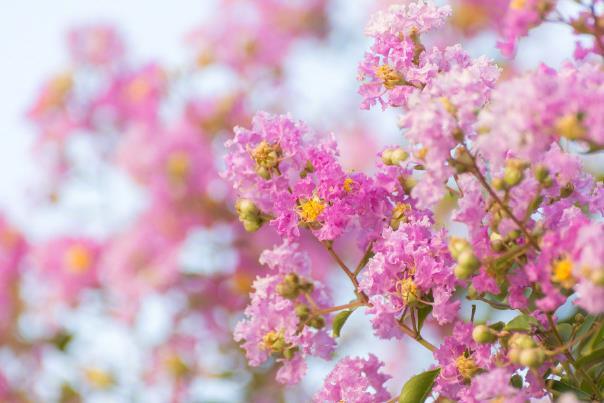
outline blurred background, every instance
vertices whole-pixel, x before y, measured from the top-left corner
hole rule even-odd
[[[362,30],[371,12],[392,2],[372,0],[208,0],[83,2],[74,0],[5,2],[0,13],[1,36],[0,113],[0,194],[3,285],[0,348],[1,401],[167,402],[306,401],[335,363],[311,359],[309,372],[300,386],[285,389],[275,383],[272,364],[251,371],[231,335],[233,324],[241,317],[253,277],[263,270],[256,261],[261,250],[281,242],[267,229],[253,236],[244,233],[235,219],[232,194],[221,178],[223,144],[234,125],[249,126],[254,111],[289,112],[318,130],[336,133],[347,169],[370,170],[377,152],[386,144],[402,143],[395,112],[360,111],[355,69],[369,43]],[[352,316],[337,355],[374,353],[387,362],[386,372],[397,375],[388,386],[396,391],[411,374],[429,366],[431,356],[398,342],[373,342],[363,315]],[[516,62],[504,68],[521,70],[535,67],[541,60],[556,67],[572,54],[575,40],[564,27],[548,25],[534,31],[522,42]],[[472,55],[485,54],[499,60],[495,31],[486,23],[485,11],[457,2],[453,28],[433,41],[463,42]],[[335,286],[342,280],[325,253],[308,241],[316,274]],[[347,301],[349,291],[335,292],[334,301]],[[484,306],[478,315],[492,315]]]

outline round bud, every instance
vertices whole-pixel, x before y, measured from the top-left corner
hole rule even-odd
[[[487,325],[478,325],[473,329],[472,336],[474,341],[481,344],[490,343],[496,340],[496,336]]]
[[[463,280],[468,278],[475,272],[468,267],[457,264],[454,269],[454,273],[455,277],[461,280]]]
[[[382,158],[382,162],[386,165],[393,165],[393,150],[391,149],[387,149],[383,151],[381,157]]]
[[[570,196],[574,191],[574,185],[570,182],[568,182],[565,186],[560,189],[560,197],[565,198]]]
[[[478,298],[480,295],[480,294],[475,288],[473,285],[470,285],[467,289],[467,296],[470,300],[474,300]]]
[[[491,247],[494,251],[501,252],[505,250],[505,243],[503,238],[500,234],[496,232],[492,232],[490,235],[490,241]]]
[[[542,365],[545,359],[545,355],[544,351],[540,348],[530,348],[528,349],[524,349],[520,354],[519,359],[519,363],[524,366],[532,368],[536,368]]]
[[[457,259],[461,252],[470,248],[468,241],[462,238],[454,237],[453,236],[450,240],[448,247],[450,252],[453,257],[453,258]]]
[[[491,183],[492,187],[496,190],[505,190],[506,186],[506,185],[503,179],[501,178],[494,178]]]
[[[466,249],[460,253],[457,259],[459,265],[466,267],[473,272],[473,271],[477,270],[480,266],[480,262],[471,249]]]
[[[236,210],[240,218],[245,219],[259,216],[260,211],[256,205],[251,200],[247,199],[239,199],[235,204]]]
[[[513,229],[515,230],[511,230],[507,235],[507,238],[511,240],[515,240],[519,238],[522,234],[522,232],[518,229]]]
[[[534,174],[535,177],[539,182],[543,184],[545,180],[549,177],[549,169],[545,166],[541,164],[540,164],[535,167]]]
[[[325,321],[323,317],[317,316],[313,318],[308,322],[308,324],[309,326],[314,328],[316,329],[320,329],[324,327],[325,325]]]
[[[520,349],[528,349],[536,347],[536,344],[532,337],[528,335],[520,333],[515,333],[510,340],[510,344],[514,347],[516,347]]]
[[[553,184],[553,180],[551,176],[549,176],[543,180],[542,185],[546,188],[550,188]]]
[[[244,219],[242,222],[244,229],[249,232],[254,232],[260,229],[262,225],[262,221],[259,219]]]
[[[514,165],[510,166],[506,166],[504,170],[504,174],[503,179],[506,185],[512,187],[518,184],[524,179],[524,175],[522,169]]]
[[[522,350],[521,350],[517,348],[513,348],[509,350],[507,356],[510,362],[514,363],[515,364],[519,364],[520,360],[520,357]]]
[[[269,180],[271,177],[270,171],[265,167],[261,166],[257,166],[256,169],[256,173],[262,178],[266,180]]]
[[[310,315],[310,308],[304,304],[300,304],[295,307],[295,312],[297,317],[302,321],[304,321],[308,319]]]
[[[396,148],[398,149],[391,150],[391,160],[392,164],[397,165],[406,160],[409,156],[409,154],[401,148]]]
[[[582,314],[581,313],[577,313],[574,317],[574,321],[579,324],[584,322],[585,320],[585,316]]]

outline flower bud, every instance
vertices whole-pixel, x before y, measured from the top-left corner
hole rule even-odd
[[[473,300],[477,299],[480,295],[480,294],[475,288],[473,285],[470,285],[467,289],[467,295],[468,299]]]
[[[524,178],[523,169],[517,164],[508,163],[504,170],[503,182],[504,181],[506,185],[512,187],[520,183]]]
[[[517,348],[513,348],[509,350],[507,356],[510,362],[514,363],[515,364],[519,364],[520,362],[520,357],[522,350],[521,350]]]
[[[509,343],[512,348],[517,348],[522,350],[536,347],[536,344],[532,337],[526,334],[520,333],[515,333],[510,339]]]
[[[467,268],[473,272],[473,271],[477,270],[480,266],[480,262],[471,249],[466,249],[460,253],[457,259],[459,265]]]
[[[538,182],[542,184],[543,184],[545,180],[549,177],[549,169],[544,165],[540,164],[535,167],[534,171],[534,175]]]
[[[494,178],[491,184],[494,189],[499,191],[504,190],[505,190],[506,186],[506,184],[502,178]]]
[[[255,168],[257,174],[262,178],[266,180],[269,180],[271,177],[270,170],[265,167],[261,166],[257,166],[256,169]]]
[[[491,343],[497,339],[496,335],[494,334],[488,326],[484,325],[478,325],[473,329],[472,336],[474,341],[481,344]]]
[[[283,297],[287,299],[294,299],[298,297],[300,292],[299,281],[299,277],[293,273],[288,273],[284,278],[281,283],[278,284],[276,288],[277,293]]]
[[[320,329],[324,327],[325,326],[325,322],[324,318],[319,316],[316,316],[309,320],[308,325],[316,329]]]
[[[536,368],[542,365],[545,359],[545,354],[542,348],[536,348],[524,349],[520,354],[519,359],[519,363],[524,366],[531,368]]]
[[[310,308],[307,306],[303,304],[297,304],[295,308],[295,312],[297,317],[302,321],[306,321],[310,316]]]
[[[489,237],[490,239],[490,244],[492,249],[497,252],[501,252],[505,250],[506,246],[505,247],[505,242],[503,238],[500,234],[496,232],[492,232]]]
[[[560,197],[565,198],[570,196],[574,191],[574,185],[570,182],[567,183],[567,184],[563,186],[560,190]]]
[[[288,360],[290,360],[295,354],[298,350],[298,347],[292,347],[285,349],[283,352],[283,357]]]
[[[262,220],[258,219],[244,219],[242,222],[244,229],[248,232],[254,232],[260,229],[262,225]]]
[[[397,165],[406,160],[409,156],[409,154],[401,148],[397,148],[391,151],[391,161],[393,165]]]
[[[252,201],[248,199],[238,199],[235,204],[235,208],[240,218],[244,219],[254,217],[260,216],[260,211],[256,205]]]
[[[474,270],[471,270],[471,268],[457,264],[454,269],[454,273],[455,277],[461,280],[463,280],[469,278],[474,272]]]
[[[448,247],[451,254],[454,259],[457,259],[461,252],[470,248],[470,245],[468,241],[462,238],[456,237],[451,237]]]
[[[387,149],[383,151],[381,156],[382,160],[382,162],[386,165],[393,165],[392,154],[393,154],[393,150],[391,149]]]

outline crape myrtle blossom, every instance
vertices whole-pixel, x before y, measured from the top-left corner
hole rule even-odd
[[[477,145],[483,155],[491,161],[500,163],[505,157],[507,152],[512,152],[514,157],[526,160],[533,160],[549,148],[552,143],[562,138],[581,143],[591,149],[596,150],[604,145],[604,119],[600,112],[604,106],[604,74],[600,64],[591,62],[567,63],[559,70],[542,65],[537,70],[501,83],[491,95],[492,99],[488,106],[480,113],[479,122],[480,130],[485,134],[478,137]],[[506,119],[499,118],[506,115]]]
[[[455,318],[460,301],[453,301],[452,297],[455,290],[455,278],[452,272],[453,261],[447,249],[446,234],[442,231],[434,231],[432,227],[433,223],[429,215],[419,211],[408,211],[397,229],[385,228],[381,238],[374,246],[375,256],[368,262],[366,270],[361,274],[360,286],[374,305],[366,311],[373,316],[372,321],[375,333],[382,338],[403,337],[397,322],[404,311],[428,305],[433,308],[432,315],[441,325],[450,322]]]
[[[68,302],[76,302],[82,291],[99,286],[99,259],[103,245],[94,239],[83,237],[59,237],[48,241],[44,244],[36,246],[33,252],[40,275],[44,280],[54,284],[53,291],[57,293],[57,297]]]
[[[326,320],[319,310],[329,306],[330,298],[325,287],[310,278],[309,258],[297,252],[297,244],[287,244],[270,252],[262,254],[262,261],[278,273],[257,278],[253,285],[254,291],[251,297],[251,302],[245,311],[245,319],[239,322],[235,329],[235,340],[241,342],[251,366],[259,366],[273,355],[281,365],[276,377],[279,382],[289,384],[298,383],[306,371],[305,357],[311,355],[329,359],[335,347],[335,343],[325,330]],[[288,247],[289,255],[284,255],[284,246]]]
[[[124,54],[124,45],[121,37],[112,25],[97,25],[76,27],[71,30],[68,35],[68,42],[72,60],[76,63],[86,64],[101,67],[110,67],[115,64],[120,63]]]
[[[357,215],[363,214],[365,222],[373,221],[374,225],[379,225],[379,221],[367,219],[372,215],[371,207],[375,204],[377,190],[370,178],[360,173],[346,173],[337,160],[338,152],[333,136],[321,136],[307,128],[303,123],[286,116],[275,116],[260,112],[254,117],[251,129],[235,128],[235,138],[226,142],[227,149],[225,178],[231,183],[242,199],[238,206],[240,218],[249,229],[256,229],[266,220],[276,228],[278,233],[290,240],[300,236],[300,227],[309,227],[319,240],[334,240],[350,226]],[[375,227],[362,228],[362,232],[375,232]]]
[[[379,371],[384,364],[374,355],[370,353],[367,359],[356,357],[347,357],[338,362],[336,366],[326,378],[322,389],[313,397],[313,401],[317,403],[334,402],[352,402],[361,403],[384,402],[390,399],[390,393],[385,389],[384,383],[392,377]]]
[[[503,55],[507,57],[513,56],[516,50],[518,40],[522,37],[527,35],[528,31],[542,23],[555,6],[558,0],[510,0],[508,10],[504,17],[501,29],[502,33],[502,38],[498,45]]]

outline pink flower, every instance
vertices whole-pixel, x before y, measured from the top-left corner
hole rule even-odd
[[[442,231],[432,230],[432,221],[426,213],[418,210],[412,210],[407,212],[397,231],[390,228],[385,228],[381,238],[373,247],[375,254],[360,277],[360,286],[370,299],[373,306],[366,311],[374,316],[372,322],[377,335],[383,338],[398,337],[402,335],[396,321],[405,308],[429,305],[433,307],[432,315],[441,324],[453,321],[460,302],[451,300],[455,289],[455,279],[452,272],[452,260],[447,249],[446,234]]]
[[[69,303],[76,302],[81,292],[99,285],[99,259],[101,251],[101,245],[93,239],[82,237],[58,237],[36,247],[34,251],[35,260],[39,271],[44,280],[52,283],[57,296]]]
[[[317,403],[332,402],[348,402],[363,403],[384,402],[390,399],[390,394],[384,386],[384,383],[392,377],[379,371],[384,364],[374,355],[370,353],[367,359],[356,357],[355,358],[347,357],[339,361],[335,367],[326,378],[322,389],[313,397],[313,401]]]

